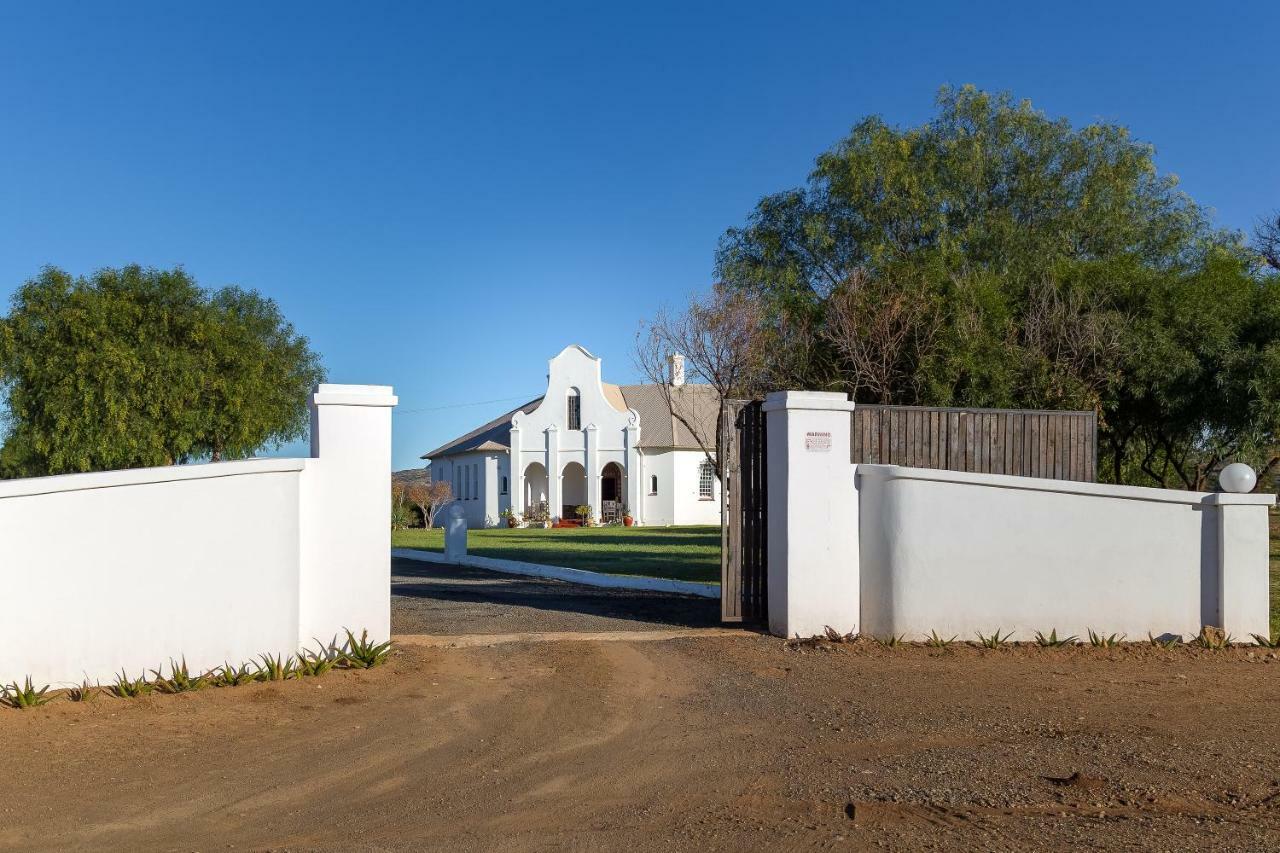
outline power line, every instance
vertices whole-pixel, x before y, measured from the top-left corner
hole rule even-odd
[[[449,404],[440,406],[411,409],[394,409],[395,414],[410,414],[484,405],[521,400],[526,401],[537,399],[537,394],[512,397],[472,402]]]

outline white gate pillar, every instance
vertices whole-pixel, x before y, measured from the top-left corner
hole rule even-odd
[[[843,634],[860,630],[858,502],[850,445],[852,403],[841,393],[786,391],[769,394],[762,408],[767,414],[768,540],[768,621],[770,633],[785,637],[817,635],[828,626]]]
[[[344,627],[358,634],[367,628],[371,638],[380,643],[390,638],[390,525],[391,411],[397,402],[390,386],[320,384],[311,397],[311,457],[304,471],[300,510],[299,643],[306,646],[318,638],[327,640]]]

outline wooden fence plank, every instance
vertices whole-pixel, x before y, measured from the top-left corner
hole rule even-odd
[[[852,414],[851,454],[854,462],[1087,481],[1097,480],[1096,412],[1058,412],[865,405],[859,405]]]

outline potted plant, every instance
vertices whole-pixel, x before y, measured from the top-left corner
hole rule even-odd
[[[545,501],[540,501],[536,507],[532,510],[532,518],[531,520],[534,525],[545,529],[550,527],[550,517],[548,508]]]
[[[519,525],[520,518],[518,513],[514,512],[510,507],[502,511],[501,516],[506,519],[507,527],[510,528],[515,528]]]
[[[624,504],[621,511],[623,524],[627,527],[633,526],[634,520],[630,512],[628,507]]]
[[[588,505],[577,505],[574,511],[576,516],[578,516],[582,526],[587,527],[591,526],[591,507]]]

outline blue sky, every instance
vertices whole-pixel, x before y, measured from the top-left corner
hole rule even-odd
[[[660,306],[710,285],[716,240],[765,194],[802,183],[815,157],[868,113],[905,125],[928,119],[939,85],[970,83],[1028,98],[1053,116],[1121,122],[1158,148],[1158,163],[1225,226],[1248,230],[1257,216],[1280,207],[1280,3],[1111,3],[565,4],[291,3],[22,3],[0,2],[0,299],[48,263],[78,273],[120,264],[183,265],[206,287],[236,283],[271,295],[324,356],[332,381],[394,384],[402,401],[395,419],[395,467],[416,466],[418,454],[511,406],[505,400],[540,392],[548,358],[573,341],[602,356],[609,381],[634,381],[631,350],[638,323]]]

